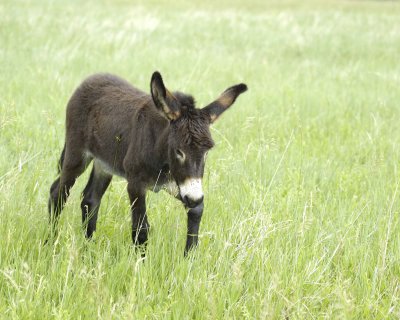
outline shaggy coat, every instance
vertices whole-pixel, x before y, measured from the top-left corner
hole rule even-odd
[[[181,201],[188,210],[188,230],[185,253],[197,243],[199,226],[204,206],[201,181],[204,174],[205,156],[214,144],[208,127],[248,88],[243,83],[229,88],[215,101],[202,109],[196,109],[193,97],[179,92],[172,93],[165,88],[161,75],[156,71],[151,78],[150,95],[132,86],[126,81],[116,76],[108,74],[96,74],[86,79],[76,90],[68,102],[66,120],[66,140],[59,163],[59,176],[50,188],[49,210],[52,226],[56,228],[56,223],[72,187],[77,179],[93,160],[93,166],[89,180],[83,192],[82,209],[82,221],[86,230],[86,235],[89,239],[95,230],[101,199],[111,181],[113,175],[124,177],[128,182],[128,192],[131,204],[132,224],[132,239],[135,244],[144,244],[147,240],[149,225],[146,213],[145,195],[147,190],[157,191],[164,189]]]

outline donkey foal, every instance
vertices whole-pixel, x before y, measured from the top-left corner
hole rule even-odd
[[[187,238],[185,250],[185,255],[198,241],[199,227],[204,207],[203,202],[202,179],[204,171],[205,157],[214,144],[210,134],[209,127],[224,111],[232,105],[240,94],[247,90],[247,86],[243,84],[233,86],[224,91],[218,99],[202,109],[196,109],[193,97],[179,92],[170,92],[165,87],[160,73],[154,72],[151,79],[149,95],[135,88],[124,80],[109,74],[96,74],[86,79],[76,90],[68,102],[66,120],[66,139],[59,163],[59,175],[50,188],[49,211],[52,227],[56,227],[59,216],[68,197],[70,189],[93,159],[93,168],[88,182],[83,192],[82,208],[82,221],[86,230],[86,235],[89,239],[95,230],[101,199],[111,181],[113,175],[118,175],[127,179],[132,219],[132,238],[134,243],[140,245],[147,241],[149,225],[146,213],[145,195],[147,190],[157,191],[164,189],[182,202],[188,210]]]

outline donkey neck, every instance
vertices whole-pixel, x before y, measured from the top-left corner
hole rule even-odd
[[[157,159],[159,170],[165,171],[165,173],[169,173],[169,159],[168,155],[169,145],[168,140],[170,128],[168,123],[168,125],[161,133],[154,146],[154,153],[155,159]]]

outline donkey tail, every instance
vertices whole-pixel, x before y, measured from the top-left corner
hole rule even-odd
[[[60,158],[58,162],[57,170],[58,174],[60,174],[63,164],[65,156],[65,143],[60,157]]]

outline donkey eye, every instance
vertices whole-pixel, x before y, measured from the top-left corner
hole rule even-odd
[[[185,154],[180,149],[176,149],[176,155],[179,160],[184,161],[185,157]]]

